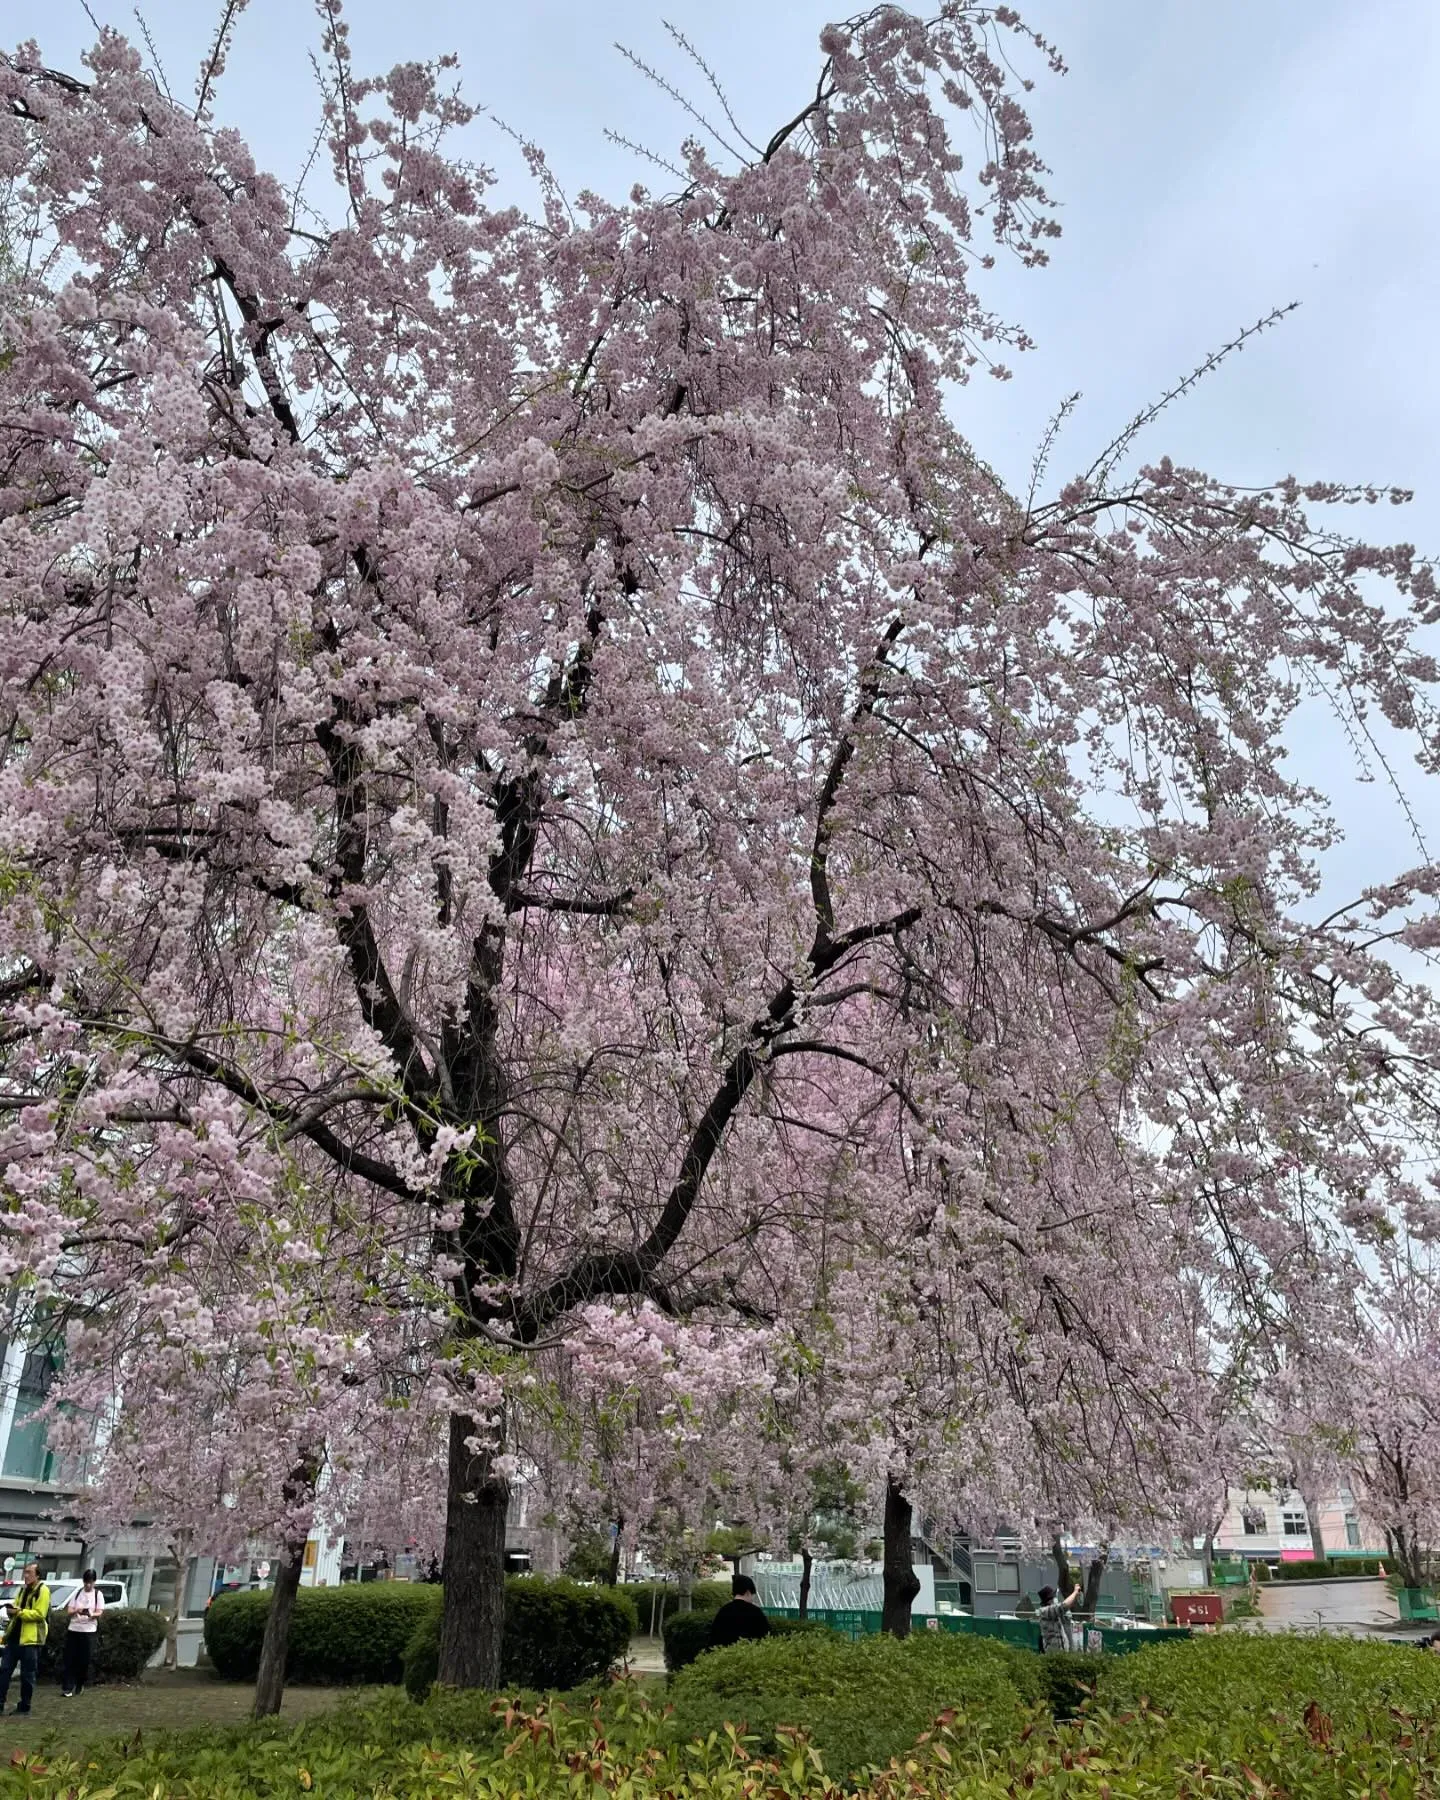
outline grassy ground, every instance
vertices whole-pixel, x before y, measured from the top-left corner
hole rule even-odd
[[[74,1700],[63,1700],[58,1683],[43,1681],[37,1686],[31,1715],[17,1717],[18,1677],[12,1684],[7,1712],[0,1716],[0,1761],[6,1761],[13,1750],[57,1743],[71,1748],[100,1739],[162,1729],[173,1730],[242,1724],[250,1715],[254,1692],[251,1684],[221,1681],[208,1671],[186,1669],[177,1671],[151,1670],[136,1684],[93,1687]],[[367,1689],[291,1686],[285,1691],[282,1719],[299,1720],[330,1709],[344,1697],[365,1693]],[[630,1654],[634,1680],[659,1704],[664,1698],[663,1648],[658,1638],[635,1640]]]
[[[13,1709],[18,1700],[18,1677],[12,1685],[7,1713],[0,1717],[0,1760],[17,1748],[36,1746],[47,1738],[71,1746],[106,1737],[158,1729],[177,1729],[242,1723],[250,1714],[254,1689],[247,1684],[220,1681],[207,1671],[149,1671],[138,1685],[96,1686],[74,1700],[64,1700],[57,1684],[45,1681],[37,1686],[31,1715],[16,1716]],[[297,1720],[333,1707],[342,1696],[358,1690],[329,1687],[290,1687],[285,1694],[281,1717]]]

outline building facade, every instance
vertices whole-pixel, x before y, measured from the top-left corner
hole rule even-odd
[[[1305,1561],[1322,1554],[1329,1557],[1385,1556],[1384,1535],[1366,1520],[1350,1487],[1342,1486],[1318,1498],[1315,1532],[1304,1500],[1297,1491],[1230,1489],[1226,1512],[1215,1538],[1215,1550],[1259,1561]]]

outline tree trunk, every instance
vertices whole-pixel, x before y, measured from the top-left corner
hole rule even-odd
[[[252,1716],[259,1720],[279,1713],[283,1697],[289,1633],[304,1563],[305,1539],[287,1545],[275,1580],[262,1643]]]
[[[182,1607],[182,1592],[178,1590],[166,1619],[164,1666],[168,1671],[178,1668],[178,1628]],[[183,1569],[179,1581],[183,1590],[184,1575]]]
[[[688,1565],[681,1568],[679,1575],[679,1597],[677,1611],[687,1615],[693,1611],[693,1582],[694,1578],[692,1569]]]
[[[622,1513],[615,1521],[615,1531],[609,1569],[609,1584],[613,1587],[618,1585],[622,1558],[623,1534],[625,1521]]]
[[[1104,1574],[1107,1567],[1110,1547],[1106,1542],[1099,1547],[1099,1552],[1087,1568],[1083,1595],[1081,1604],[1083,1613],[1093,1622]]]
[[[1311,1552],[1313,1560],[1324,1561],[1327,1555],[1323,1533],[1320,1523],[1320,1509],[1312,1486],[1301,1487],[1297,1485],[1296,1490],[1299,1494],[1305,1509],[1311,1542]]]
[[[438,1682],[451,1688],[499,1688],[501,1678],[504,1613],[504,1563],[509,1484],[493,1467],[501,1446],[484,1444],[473,1449],[467,1441],[482,1435],[481,1427],[469,1417],[454,1415],[450,1425],[445,1571]]]
[[[1427,1587],[1428,1566],[1426,1554],[1408,1530],[1398,1527],[1385,1533],[1401,1585],[1412,1590]]]
[[[913,1508],[893,1475],[887,1482],[884,1521],[884,1544],[882,1632],[903,1639],[910,1634],[912,1602],[921,1589],[913,1564],[912,1531]]]
[[[798,1608],[798,1616],[802,1622],[808,1620],[808,1615],[813,1559],[810,1549],[802,1547],[801,1551],[802,1573],[799,1591]]]
[[[1202,1542],[1202,1564],[1204,1585],[1208,1588],[1213,1585],[1214,1573],[1214,1552],[1216,1527],[1212,1524],[1206,1532]]]
[[[192,1565],[187,1546],[182,1543],[172,1543],[167,1546],[176,1564],[176,1586],[173,1600],[166,1619],[164,1667],[169,1670],[178,1667],[178,1629],[192,1572]]]
[[[1060,1534],[1056,1531],[1051,1542],[1051,1554],[1056,1566],[1057,1576],[1057,1594],[1061,1598],[1070,1593],[1074,1585],[1071,1566]]]

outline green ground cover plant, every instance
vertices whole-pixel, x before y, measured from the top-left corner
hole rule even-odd
[[[802,1633],[712,1653],[680,1673],[671,1690],[687,1702],[669,1712],[624,1680],[558,1697],[437,1693],[418,1706],[398,1691],[340,1701],[333,1711],[295,1726],[278,1722],[193,1733],[138,1734],[97,1747],[41,1746],[0,1767],[0,1800],[271,1800],[302,1794],[321,1800],[433,1800],[453,1795],[512,1800],[901,1800],[1436,1800],[1440,1793],[1440,1660],[1407,1647],[1318,1637],[1221,1634],[1112,1659],[1045,1658],[984,1639],[848,1640]],[[1075,1702],[1073,1717],[1052,1717],[1062,1699]]]

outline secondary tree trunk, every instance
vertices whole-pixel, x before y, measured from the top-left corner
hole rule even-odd
[[[174,1541],[168,1546],[176,1564],[176,1585],[172,1603],[166,1619],[166,1631],[164,1665],[168,1670],[178,1667],[178,1629],[192,1572],[187,1539]]]
[[[263,1638],[257,1677],[253,1714],[258,1719],[273,1716],[280,1711],[283,1696],[289,1632],[304,1563],[305,1539],[287,1544],[274,1584]]]
[[[612,1587],[618,1584],[621,1566],[623,1538],[625,1520],[623,1513],[615,1520],[615,1532],[609,1566],[609,1583]]]
[[[1100,1545],[1098,1554],[1087,1568],[1082,1604],[1082,1610],[1093,1621],[1098,1602],[1102,1580],[1107,1566],[1110,1547],[1108,1543]]]
[[[1051,1554],[1056,1566],[1057,1576],[1057,1594],[1062,1599],[1072,1591],[1073,1586],[1072,1569],[1059,1532],[1052,1537],[1051,1546]]]
[[[499,1688],[501,1677],[504,1612],[504,1563],[509,1484],[493,1467],[500,1447],[486,1441],[473,1447],[469,1441],[483,1436],[482,1428],[469,1417],[453,1415],[450,1426],[444,1584],[438,1683],[453,1688]]]
[[[921,1589],[913,1564],[912,1528],[913,1512],[912,1505],[893,1476],[887,1482],[884,1522],[884,1542],[882,1631],[903,1640],[910,1633],[912,1602]]]
[[[798,1614],[800,1621],[808,1620],[808,1614],[813,1562],[812,1555],[808,1548],[801,1547],[802,1574],[799,1591]]]
[[[1403,1587],[1417,1589],[1425,1587],[1429,1573],[1425,1552],[1417,1543],[1411,1533],[1403,1528],[1396,1528],[1385,1533],[1397,1574]]]
[[[1323,1532],[1320,1522],[1320,1508],[1313,1485],[1307,1485],[1296,1490],[1300,1495],[1306,1513],[1312,1548],[1312,1557],[1318,1561],[1325,1560],[1327,1555]]]

